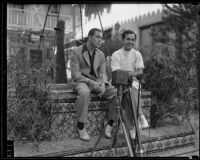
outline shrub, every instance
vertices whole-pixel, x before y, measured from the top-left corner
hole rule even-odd
[[[9,58],[7,66],[7,126],[7,135],[9,139],[17,140],[23,138],[33,141],[48,140],[51,136],[50,129],[50,125],[52,121],[51,110],[48,99],[48,93],[45,87],[46,82],[44,76],[45,78],[45,68],[37,69],[29,68],[29,64],[25,57],[24,59],[20,58],[20,54]]]
[[[195,108],[198,103],[197,98],[197,93],[194,91],[197,90],[197,82],[196,75],[194,71],[194,66],[190,66],[189,68],[187,64],[178,65],[178,61],[174,55],[172,50],[168,47],[170,45],[158,44],[153,47],[152,53],[153,53],[147,61],[145,61],[145,77],[146,81],[143,87],[148,90],[152,91],[152,98],[153,102],[157,107],[156,113],[154,113],[155,118],[158,122],[163,120],[167,118],[172,118],[177,120],[181,120],[178,118],[183,117],[180,119],[184,120],[189,118],[191,112],[193,112]]]

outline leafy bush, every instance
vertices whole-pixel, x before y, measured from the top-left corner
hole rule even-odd
[[[39,89],[33,88],[28,88],[27,86],[27,88],[20,91],[20,93],[17,93],[16,97],[8,100],[7,113],[7,122],[8,136],[12,139],[24,138],[32,140],[40,140],[46,136],[48,136],[48,132],[50,127],[51,121],[50,105],[48,103],[46,99],[47,95],[45,91]]]
[[[23,138],[34,141],[46,140],[51,138],[50,127],[52,120],[51,114],[51,110],[48,99],[48,93],[45,87],[46,81],[45,77],[46,75],[45,68],[38,69],[30,68],[29,64],[26,58],[21,56],[23,54],[17,54],[9,58],[7,66],[7,126],[7,131],[8,139],[13,139],[15,140]]]
[[[197,98],[197,94],[195,91],[197,88],[197,82],[196,75],[194,71],[194,66],[189,66],[185,63],[180,66],[177,60],[173,51],[169,46],[161,43],[160,43],[153,46],[152,53],[153,53],[147,61],[145,61],[145,77],[146,81],[143,87],[148,90],[152,91],[152,98],[153,102],[157,107],[156,113],[154,113],[155,117],[158,121],[164,120],[167,117],[175,118],[176,119],[181,116],[183,119],[187,119],[192,111],[194,111],[194,108],[197,103],[195,98]],[[194,100],[196,102],[193,104]]]
[[[198,25],[197,21],[198,17],[199,6],[195,5],[187,4],[178,4],[172,6],[164,5],[163,15],[162,19],[163,23],[160,25],[153,26],[151,31],[152,43],[153,48],[151,52],[152,56],[149,61],[145,62],[146,70],[145,70],[147,82],[145,87],[152,91],[154,97],[155,103],[159,104],[157,112],[157,118],[162,119],[167,116],[172,116],[177,117],[177,113],[186,119],[189,117],[191,112],[195,112],[196,109],[199,110],[199,103],[197,89],[198,91],[198,86],[199,76],[197,76],[199,72],[199,56]]]

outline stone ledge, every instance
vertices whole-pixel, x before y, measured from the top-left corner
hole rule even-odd
[[[49,84],[48,86],[49,94],[49,98],[51,101],[51,108],[52,116],[54,120],[51,126],[51,130],[56,140],[61,139],[65,137],[75,137],[77,136],[76,125],[76,112],[77,110],[75,104],[76,99],[76,95],[72,88],[71,84],[70,83],[68,84]],[[108,113],[108,107],[109,107],[106,100],[96,96],[95,94],[92,94],[92,99],[90,103],[89,102],[88,113],[88,122],[86,127],[90,135],[98,135],[102,129],[104,125],[107,120]],[[147,91],[149,92],[142,92],[144,93],[140,102],[147,120],[150,125],[150,117],[151,97],[150,99],[151,92]]]
[[[64,103],[75,102],[76,100],[76,93],[74,92],[70,83],[66,83],[64,84],[48,84],[47,88],[49,92],[49,98],[52,102],[59,103]],[[140,102],[142,106],[150,107],[151,105],[151,93],[150,91],[142,90],[141,99],[142,100]],[[91,97],[91,101],[106,101],[106,99],[103,99],[99,97],[95,94],[92,94]]]

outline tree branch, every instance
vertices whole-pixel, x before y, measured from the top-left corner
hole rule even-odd
[[[164,5],[168,10],[172,11],[172,12],[180,15],[181,13],[169,6],[170,5],[165,4]]]

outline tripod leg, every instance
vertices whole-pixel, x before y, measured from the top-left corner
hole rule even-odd
[[[117,139],[118,131],[120,123],[120,121],[121,120],[117,119],[117,124],[115,129],[115,133],[113,138],[112,147],[110,148],[115,148],[115,156],[116,154],[116,150],[117,144],[116,146],[117,142]]]
[[[93,157],[94,150],[98,147],[97,146],[99,143],[104,133],[106,127],[108,123],[108,121],[105,126],[103,128],[98,139],[95,144],[91,153],[91,157]]]
[[[116,120],[117,124],[115,130],[115,131],[113,139],[112,148],[114,147],[117,142],[116,139],[117,141],[116,137],[117,139],[117,132],[119,128],[120,123],[119,119]]]
[[[139,132],[138,122],[138,113],[137,115],[138,112],[134,106],[137,106],[138,110],[139,108],[139,101],[138,103],[138,107],[136,104],[134,97],[132,99],[131,94],[130,87],[129,89],[129,94],[132,105],[133,115],[134,119],[134,123],[136,131],[136,136],[137,136],[136,140],[137,138],[138,148],[139,152],[141,157],[142,157],[142,152],[143,152],[141,148],[140,131]],[[140,92],[140,91],[141,90],[137,91]],[[139,94],[138,95],[139,97]]]
[[[128,148],[129,149],[130,157],[133,157],[134,155],[133,150],[131,144],[130,137],[128,133],[127,128],[125,125],[125,123],[123,121],[122,114],[121,116],[120,107],[119,109],[118,107],[117,112],[119,116],[119,119],[122,125],[123,133],[124,133]]]

